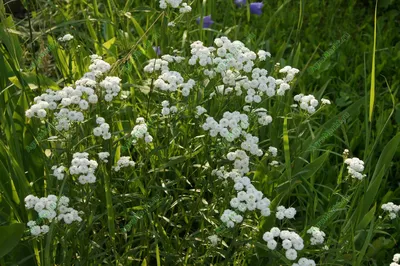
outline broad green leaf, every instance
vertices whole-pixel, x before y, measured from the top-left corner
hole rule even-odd
[[[359,206],[362,208],[361,215],[368,209],[369,209],[372,204],[373,203],[381,185],[383,176],[389,168],[393,160],[393,156],[394,156],[398,148],[400,141],[400,133],[399,133],[389,141],[383,150],[375,167],[375,170],[370,181],[366,192],[365,193],[363,203]],[[369,177],[364,177],[367,178]]]
[[[7,254],[13,249],[16,247],[20,240],[23,234],[25,229],[25,225],[20,223],[16,223],[6,226],[1,226],[0,229],[0,258],[4,257]]]
[[[107,49],[108,51],[115,42],[116,40],[116,38],[114,37],[112,38],[106,42],[104,44],[103,42],[103,47]]]

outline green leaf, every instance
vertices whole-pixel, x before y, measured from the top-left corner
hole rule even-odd
[[[358,225],[357,230],[363,229],[367,227],[370,222],[371,222],[374,217],[376,209],[376,203],[373,208],[366,214]]]
[[[116,39],[114,36],[113,38],[112,38],[106,42],[104,44],[103,42],[103,47],[107,49],[108,50],[110,50],[111,46],[115,43]]]
[[[389,141],[383,150],[376,166],[372,177],[366,192],[364,198],[363,202],[361,206],[362,210],[361,214],[365,213],[366,210],[369,209],[374,201],[382,182],[382,179],[387,169],[388,170],[391,163],[399,145],[400,141],[400,133],[399,133]]]
[[[0,229],[0,236],[1,234],[0,242],[0,258],[4,257],[7,254],[13,249],[16,247],[20,240],[23,234],[25,229],[25,225],[21,223],[17,223],[7,226],[1,226]]]
[[[375,11],[374,20],[374,38],[373,42],[372,61],[371,80],[370,96],[369,121],[372,122],[372,118],[374,105],[375,95],[375,61],[376,47],[377,27],[377,9],[378,1],[376,1]]]

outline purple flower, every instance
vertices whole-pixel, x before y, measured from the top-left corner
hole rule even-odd
[[[153,46],[153,50],[156,52],[157,56],[160,56],[161,55],[161,51],[160,46]]]
[[[246,0],[236,0],[234,1],[235,3],[238,7],[242,7],[242,6],[246,5]]]
[[[203,28],[208,28],[215,22],[211,19],[211,15],[207,16],[206,15],[203,19]],[[196,20],[197,24],[200,24],[200,18],[197,18]]]
[[[260,15],[262,14],[262,10],[261,10],[263,6],[263,3],[261,2],[254,2],[256,3],[251,3],[250,6],[250,13],[253,14]]]

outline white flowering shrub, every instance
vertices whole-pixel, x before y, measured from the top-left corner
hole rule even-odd
[[[271,203],[274,199],[265,195],[265,189],[254,182],[254,162],[276,158],[268,163],[278,168],[280,149],[270,145],[266,138],[258,134],[258,130],[267,130],[277,117],[277,113],[272,112],[263,107],[288,94],[299,70],[288,66],[276,70],[276,77],[260,66],[271,54],[262,50],[253,52],[240,41],[232,41],[225,37],[215,39],[214,46],[208,47],[199,41],[191,43],[191,58],[165,54],[159,59],[150,59],[144,69],[157,96],[157,101],[149,102],[128,121],[128,127],[132,124],[129,141],[124,144],[125,135],[120,139],[115,122],[116,110],[126,108],[118,97],[121,91],[121,78],[107,74],[112,67],[97,54],[90,57],[89,71],[73,84],[56,91],[49,89],[43,94],[35,98],[34,103],[25,114],[32,119],[46,119],[55,125],[58,138],[66,134],[72,143],[63,161],[63,153],[52,169],[52,175],[72,189],[80,190],[78,184],[84,185],[87,194],[99,186],[99,176],[104,184],[107,207],[109,233],[120,234],[112,224],[116,218],[131,223],[119,215],[118,210],[112,207],[112,199],[117,191],[130,191],[135,182],[147,183],[145,175],[158,176],[162,179],[150,179],[157,183],[161,182],[170,187],[171,180],[160,175],[162,170],[171,171],[184,162],[182,171],[197,171],[189,162],[204,169],[199,173],[202,179],[213,180],[218,188],[212,201],[222,196],[225,200],[217,200],[213,203],[215,210],[221,210],[219,219],[226,230],[241,231],[244,223],[252,222],[252,226],[258,226],[252,219],[259,217],[294,220],[297,212],[294,207],[285,208]],[[281,254],[289,261],[295,261],[302,250],[308,245],[298,233],[286,230],[286,226],[272,228],[263,234],[262,239],[267,242],[267,249]],[[86,217],[79,216],[75,210],[63,206],[59,216],[68,224],[75,220],[87,223]],[[301,108],[313,113],[319,102],[312,96],[303,96],[294,96],[302,102]],[[47,232],[48,228],[30,222],[32,235],[39,236]],[[221,236],[211,234],[207,237],[213,247],[219,245]],[[310,244],[323,243],[323,233],[313,236]],[[176,9],[181,1],[159,1],[162,6],[167,4]],[[312,265],[313,259],[300,258],[298,265]],[[180,147],[184,153],[169,153],[175,146]],[[179,124],[187,124],[188,128],[180,135]],[[191,186],[198,187],[196,178],[190,177]],[[250,239],[256,243],[261,239],[254,234]],[[181,163],[167,158],[174,156],[181,159]],[[95,146],[84,146],[89,138]],[[190,69],[188,73],[182,72],[183,68]],[[124,229],[126,237],[131,233]],[[243,250],[252,246],[244,245]],[[183,3],[181,9],[188,8]],[[118,149],[125,144],[126,149]],[[119,184],[122,179],[125,185]],[[180,223],[179,219],[173,223]]]

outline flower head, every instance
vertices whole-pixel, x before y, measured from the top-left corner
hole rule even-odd
[[[203,19],[203,28],[208,28],[215,22],[211,19],[211,15],[207,16],[206,15]],[[200,18],[197,18],[196,21],[197,24],[200,24]]]
[[[261,2],[254,2],[256,3],[251,3],[250,6],[250,13],[252,14],[261,15],[262,13],[262,8],[264,4]]]

